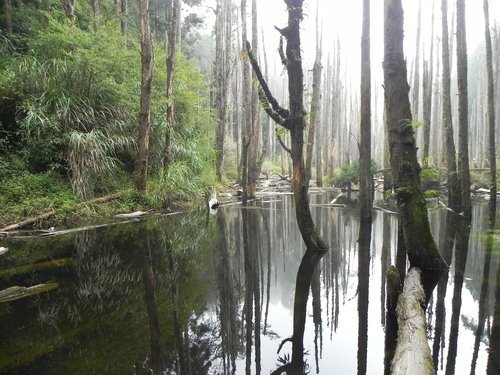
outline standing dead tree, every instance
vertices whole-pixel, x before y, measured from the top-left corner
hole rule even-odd
[[[293,165],[293,175],[292,184],[294,195],[297,222],[303,239],[308,249],[327,250],[329,247],[316,229],[310,211],[305,174],[304,161],[304,134],[306,113],[303,102],[303,77],[299,25],[303,18],[302,0],[284,0],[288,7],[288,26],[277,30],[281,33],[280,56],[287,70],[290,109],[286,109],[281,106],[272,94],[256,60],[253,55],[252,48],[247,41],[247,52],[252,66],[260,84],[259,97],[267,114],[278,124],[290,132],[291,140],[291,148],[288,150],[291,156]],[[283,49],[283,38],[287,40],[286,53]]]
[[[253,54],[250,44],[246,43],[248,57],[260,85],[259,92],[259,98],[267,114],[278,124],[290,132],[291,140],[291,146],[288,151],[291,155],[293,167],[293,174],[292,183],[297,221],[300,233],[307,248],[306,256],[313,264],[330,248],[317,230],[311,215],[307,191],[307,183],[304,164],[304,132],[306,123],[305,118],[306,114],[303,101],[303,77],[300,36],[300,23],[303,18],[303,0],[284,0],[288,10],[288,25],[282,29],[277,28],[281,35],[279,52],[282,62],[287,70],[288,77],[289,109],[282,107],[272,94],[267,83]],[[298,297],[303,294],[296,294],[294,302],[294,325],[292,338],[283,341],[292,341],[292,360],[286,369],[281,368],[274,372],[285,371],[292,373],[294,366],[298,374],[302,370],[304,349],[302,323],[305,318],[305,311],[307,296]],[[299,270],[297,277],[297,284],[309,290],[312,277],[312,272],[303,277]],[[286,51],[283,47],[283,39],[286,39]]]
[[[488,0],[484,0],[483,6],[485,21],[485,34],[486,56],[486,60],[488,80],[488,118],[489,140],[489,158],[491,182],[490,193],[490,206],[493,211],[496,206],[496,196],[497,192],[496,179],[496,158],[495,135],[495,97],[494,88],[492,48],[489,20],[489,9]]]

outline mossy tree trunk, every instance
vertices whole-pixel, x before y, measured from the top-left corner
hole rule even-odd
[[[412,116],[408,97],[409,87],[407,80],[407,74],[406,63],[403,50],[403,11],[401,0],[385,0],[384,19],[384,66],[385,100],[389,141],[390,159],[393,181],[403,233],[405,246],[411,266],[421,268],[424,272],[427,270],[444,269],[448,266],[440,255],[431,233],[427,213],[427,209],[420,182],[420,168],[417,157],[414,133],[412,126]]]

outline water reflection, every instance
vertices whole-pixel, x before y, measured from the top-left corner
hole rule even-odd
[[[396,215],[380,212],[374,214],[371,229],[359,224],[357,211],[326,206],[333,194],[311,196],[314,218],[332,249],[323,256],[306,252],[296,226],[291,197],[281,196],[258,202],[250,208],[225,207],[209,219],[203,212],[167,217],[156,217],[143,221],[57,238],[8,240],[9,253],[0,256],[0,269],[12,269],[23,265],[70,258],[63,266],[0,277],[0,289],[15,285],[27,286],[53,280],[62,285],[58,290],[33,298],[0,304],[0,373],[19,374],[121,374],[125,373],[204,374],[269,374],[287,363],[289,371],[325,374],[379,374],[384,372],[384,339],[391,328],[391,318],[386,313],[386,273],[391,264],[396,264],[398,222]],[[430,211],[431,226],[442,253],[451,266],[450,272],[441,279],[428,306],[429,339],[438,373],[499,373],[500,325],[498,258],[498,244],[484,233],[492,233],[486,205],[475,205],[470,235],[444,210]],[[280,343],[291,335],[292,340],[285,342],[280,353],[276,353]]]

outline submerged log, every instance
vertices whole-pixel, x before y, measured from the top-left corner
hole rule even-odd
[[[435,374],[431,353],[426,332],[425,303],[425,295],[421,280],[421,270],[414,266],[408,273],[405,279],[403,291],[399,297],[397,307],[398,337],[396,349],[392,363],[391,370],[391,375],[411,375],[409,374],[422,375]]]
[[[0,279],[4,278],[8,278],[17,275],[23,274],[34,271],[45,270],[60,267],[69,266],[73,264],[73,260],[70,258],[63,258],[59,259],[51,260],[38,263],[30,264],[2,270],[0,270]]]
[[[9,302],[46,292],[53,290],[59,287],[59,284],[56,282],[51,282],[44,284],[38,284],[30,287],[16,286],[10,287],[1,291],[0,292],[0,303]]]

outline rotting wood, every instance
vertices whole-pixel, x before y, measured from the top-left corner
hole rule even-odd
[[[435,374],[432,358],[427,336],[425,311],[423,307],[425,304],[425,295],[420,276],[421,272],[419,268],[413,267],[408,273],[405,279],[403,291],[399,297],[396,310],[397,314],[398,328],[398,339],[396,349],[392,363],[391,372],[392,375],[414,374],[425,375]]]

